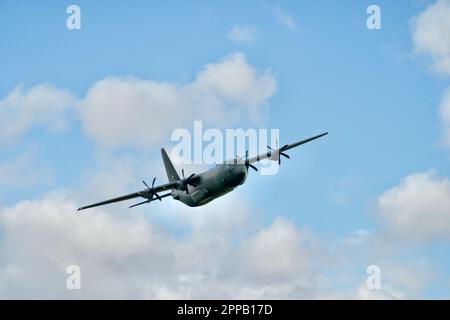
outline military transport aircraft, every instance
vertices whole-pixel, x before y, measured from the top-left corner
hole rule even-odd
[[[238,186],[243,184],[246,180],[248,173],[248,169],[259,170],[252,164],[264,159],[276,161],[281,165],[281,156],[291,158],[284,152],[290,149],[319,138],[328,134],[328,132],[326,132],[292,144],[287,144],[280,148],[274,149],[268,146],[267,152],[252,158],[248,158],[248,150],[245,155],[245,159],[237,158],[226,161],[205,172],[198,174],[193,173],[186,178],[182,168],[182,179],[181,179],[169,158],[164,148],[161,149],[161,154],[169,182],[155,187],[155,177],[150,187],[145,181],[142,181],[146,189],[104,201],[81,207],[77,210],[80,210],[140,197],[146,200],[130,206],[130,208],[164,198],[170,196],[191,207],[202,206],[223,195],[233,190]],[[164,194],[158,193],[170,190],[171,191]]]

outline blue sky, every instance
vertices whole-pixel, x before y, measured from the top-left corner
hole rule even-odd
[[[255,226],[268,227],[280,216],[301,230],[306,225],[330,251],[357,230],[366,230],[378,243],[388,229],[378,216],[380,195],[399,185],[405,177],[434,170],[434,178],[444,183],[450,174],[448,149],[442,142],[442,121],[437,110],[450,79],[445,73],[433,72],[431,56],[415,52],[413,19],[435,1],[375,1],[381,8],[382,30],[368,30],[366,8],[374,1],[245,1],[188,1],[147,2],[91,1],[27,2],[1,1],[0,8],[0,97],[3,101],[19,84],[26,91],[44,82],[69,93],[78,100],[83,100],[95,83],[109,76],[125,77],[179,84],[192,82],[205,66],[238,52],[244,54],[247,63],[262,72],[267,71],[276,81],[276,92],[267,99],[264,120],[258,123],[246,116],[226,126],[232,128],[279,128],[282,143],[288,143],[325,131],[330,133],[327,137],[290,152],[292,159],[284,162],[277,176],[262,176],[251,174],[246,184],[237,190],[257,213]],[[156,173],[159,182],[165,181],[157,145],[138,149],[131,145],[105,149],[84,130],[83,116],[69,108],[66,130],[55,133],[35,124],[0,146],[0,176],[0,204],[5,212],[26,200],[37,201],[58,190],[65,190],[68,199],[72,190],[83,190],[90,176],[102,172],[105,161],[120,162],[125,158],[138,167],[132,169],[141,174],[116,191],[135,191],[143,177],[149,181]],[[401,247],[395,259],[383,256],[382,261],[399,261],[406,271],[417,261],[424,261],[427,270],[438,270],[438,276],[426,280],[419,291],[405,292],[403,296],[432,298],[449,297],[450,285],[448,238],[438,236],[429,241],[413,241],[404,236],[389,238]],[[152,204],[141,213],[174,235],[190,233],[191,224],[181,225],[157,213],[151,218],[155,211],[164,211],[164,204]],[[73,3],[81,7],[81,30],[69,30],[65,27],[67,6]],[[246,43],[232,40],[228,35],[233,26],[254,26],[253,40]],[[357,259],[347,270],[352,270],[357,278],[365,279],[366,259]],[[294,28],[285,25],[273,15],[278,9],[295,22]],[[6,174],[21,157],[25,158],[23,168],[18,170],[16,183],[11,183],[16,176]],[[3,257],[0,261],[4,268],[15,259]],[[17,294],[20,289],[6,289],[6,296]],[[169,134],[159,145],[171,146]],[[111,184],[115,179],[112,173],[102,182]],[[96,196],[91,194],[88,201],[102,198],[106,193]],[[152,136],[154,128],[150,126],[144,129]],[[229,200],[219,205],[234,206]],[[40,171],[29,174],[21,169]],[[29,184],[21,182],[35,176]],[[333,268],[324,272],[340,273]],[[75,202],[87,202],[74,196]]]

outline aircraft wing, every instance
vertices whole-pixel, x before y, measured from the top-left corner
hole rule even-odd
[[[131,199],[135,198],[140,197],[148,199],[151,199],[152,195],[164,191],[173,189],[179,187],[179,181],[175,181],[171,182],[136,192],[125,195],[107,200],[78,208],[77,212],[78,211],[94,207],[112,203]],[[170,193],[155,197],[154,199],[162,198],[166,197],[170,195]],[[148,202],[144,201],[141,203]]]
[[[291,144],[287,144],[278,149],[271,149],[269,146],[269,150],[264,154],[259,155],[255,157],[248,159],[248,162],[251,164],[265,159],[274,160],[280,161],[280,155],[287,157],[289,157],[283,153],[283,152],[294,148],[301,145],[322,137],[328,134],[328,132],[326,132],[321,134],[299,141]]]

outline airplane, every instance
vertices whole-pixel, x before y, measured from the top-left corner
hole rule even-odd
[[[287,144],[279,148],[273,149],[267,145],[267,152],[249,159],[247,150],[244,159],[237,157],[219,164],[205,172],[198,174],[193,173],[186,178],[182,169],[182,178],[180,178],[164,148],[161,149],[161,154],[169,182],[161,185],[155,186],[156,177],[152,180],[151,188],[145,181],[142,181],[146,189],[104,201],[80,207],[77,211],[108,204],[140,197],[147,200],[128,206],[131,208],[157,200],[161,201],[165,197],[172,196],[172,198],[181,202],[188,206],[193,207],[202,206],[232,191],[245,182],[247,177],[249,168],[258,171],[258,169],[252,164],[265,159],[276,161],[281,165],[281,156],[291,159],[285,152],[296,147],[329,134],[326,132],[291,144]],[[158,193],[170,190],[170,192],[163,194]]]

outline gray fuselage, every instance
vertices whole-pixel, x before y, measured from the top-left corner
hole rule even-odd
[[[189,194],[182,190],[173,189],[172,194],[173,198],[180,201],[189,206],[194,207],[200,206],[206,204],[215,199],[233,190],[238,186],[244,183],[247,177],[247,169],[244,163],[226,163],[217,165],[213,168],[203,173],[199,174],[199,181],[197,187],[189,186]]]

